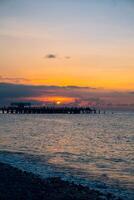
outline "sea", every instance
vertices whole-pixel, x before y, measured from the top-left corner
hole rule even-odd
[[[0,162],[4,162],[21,169],[38,175],[42,178],[55,177],[59,177],[64,180],[87,186],[93,189],[98,190],[105,194],[109,192],[125,200],[134,200],[134,112],[124,111],[117,111],[113,112],[109,111],[101,114],[0,114]]]

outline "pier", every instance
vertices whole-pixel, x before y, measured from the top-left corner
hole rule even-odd
[[[15,103],[11,103],[10,106],[6,106],[0,107],[0,113],[3,114],[59,114],[57,113],[62,114],[98,114],[96,113],[100,114],[100,110],[97,111],[95,108],[85,107],[76,107],[58,106],[31,106],[31,103],[29,102],[13,102]]]
[[[59,114],[57,113],[62,114],[94,114],[98,113],[101,111],[96,112],[98,111],[96,109],[92,109],[88,107],[22,107],[10,106],[8,107],[1,107],[0,109],[0,113],[5,114]]]

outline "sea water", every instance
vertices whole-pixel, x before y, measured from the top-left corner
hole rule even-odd
[[[35,114],[24,115],[18,114],[0,114],[0,161],[10,164],[24,170],[32,172],[39,175],[43,178],[55,176],[61,177],[62,179],[72,181],[78,184],[82,184],[101,191],[104,192],[111,192],[125,199],[134,199],[133,193],[134,185],[134,112],[114,112],[114,114],[108,112],[105,114]]]

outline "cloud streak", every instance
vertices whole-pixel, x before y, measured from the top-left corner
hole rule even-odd
[[[4,77],[0,75],[0,82],[5,82],[14,83],[18,84],[19,83],[28,82],[31,80],[28,79],[19,77],[15,78],[8,77]]]

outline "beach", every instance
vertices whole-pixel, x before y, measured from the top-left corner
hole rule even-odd
[[[57,177],[50,178],[46,179],[41,179],[40,177],[28,172],[24,171],[3,163],[0,163],[0,199],[3,200],[63,200],[61,199],[68,200],[100,200],[121,200],[121,198],[117,198],[112,194],[109,193],[104,195],[104,194],[100,192],[95,190],[91,190],[87,187],[81,186],[83,185],[78,185],[64,181]]]

